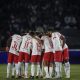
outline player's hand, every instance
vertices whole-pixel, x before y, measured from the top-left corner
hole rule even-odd
[[[9,47],[6,47],[6,51],[8,52],[9,51]]]

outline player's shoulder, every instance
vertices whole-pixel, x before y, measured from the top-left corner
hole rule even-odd
[[[57,31],[53,33],[56,33],[54,34],[61,35],[61,33]]]
[[[34,43],[36,41],[36,37],[34,37],[32,39]]]
[[[11,36],[13,37],[22,37],[18,34],[14,34],[14,35]]]
[[[58,31],[54,32],[53,31],[52,35],[55,36],[61,37],[59,36],[63,35],[59,32]]]
[[[45,35],[41,37],[41,40],[43,40],[47,37]]]
[[[32,38],[32,43],[35,43],[36,41],[36,39],[34,38]]]
[[[12,39],[16,39],[20,40],[22,37],[20,35],[16,34],[15,33],[12,37]]]
[[[33,38],[32,37],[30,34],[27,34],[27,37]]]

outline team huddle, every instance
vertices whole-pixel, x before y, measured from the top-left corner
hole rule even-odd
[[[52,78],[54,74],[54,78],[56,78],[57,79],[62,77],[62,65],[64,66],[65,76],[66,78],[70,78],[70,69],[69,56],[68,47],[65,41],[65,37],[60,33],[58,32],[54,32],[48,31],[44,33],[38,32],[29,31],[29,32],[23,35],[16,34],[12,35],[10,39],[8,39],[7,44],[6,51],[8,51],[8,56],[7,73],[7,78],[11,77],[10,76],[10,68],[12,68],[12,77],[14,77],[14,74],[16,78],[19,78],[23,76],[21,75],[24,74],[23,78],[29,78],[34,79],[35,77],[38,78],[43,78],[47,79],[48,78]],[[22,71],[22,64],[24,64],[24,69],[23,74]],[[29,70],[29,66],[31,70],[29,71],[31,71],[29,74],[28,68]],[[28,65],[30,64],[31,66]]]

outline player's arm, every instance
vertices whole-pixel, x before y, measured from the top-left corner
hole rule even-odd
[[[62,47],[63,48],[66,41],[65,36],[61,35],[60,38],[63,42]]]
[[[40,43],[41,43],[41,39],[40,39],[35,36],[34,35],[34,39],[35,39]]]

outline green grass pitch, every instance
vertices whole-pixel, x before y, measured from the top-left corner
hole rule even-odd
[[[80,65],[78,65],[74,64],[76,65],[71,65],[71,79],[69,80],[80,80]],[[6,64],[0,64],[0,80],[6,80],[6,68]],[[13,79],[12,78],[8,79],[9,80],[31,80],[29,79],[22,79],[24,78],[20,79],[14,79],[16,78]],[[66,80],[64,77],[64,70],[63,72],[63,76],[62,80]],[[42,79],[38,79],[39,80],[44,80]],[[50,80],[54,80],[56,79],[52,79]],[[36,79],[34,79],[34,80],[38,80]],[[29,70],[30,72],[30,69]]]

